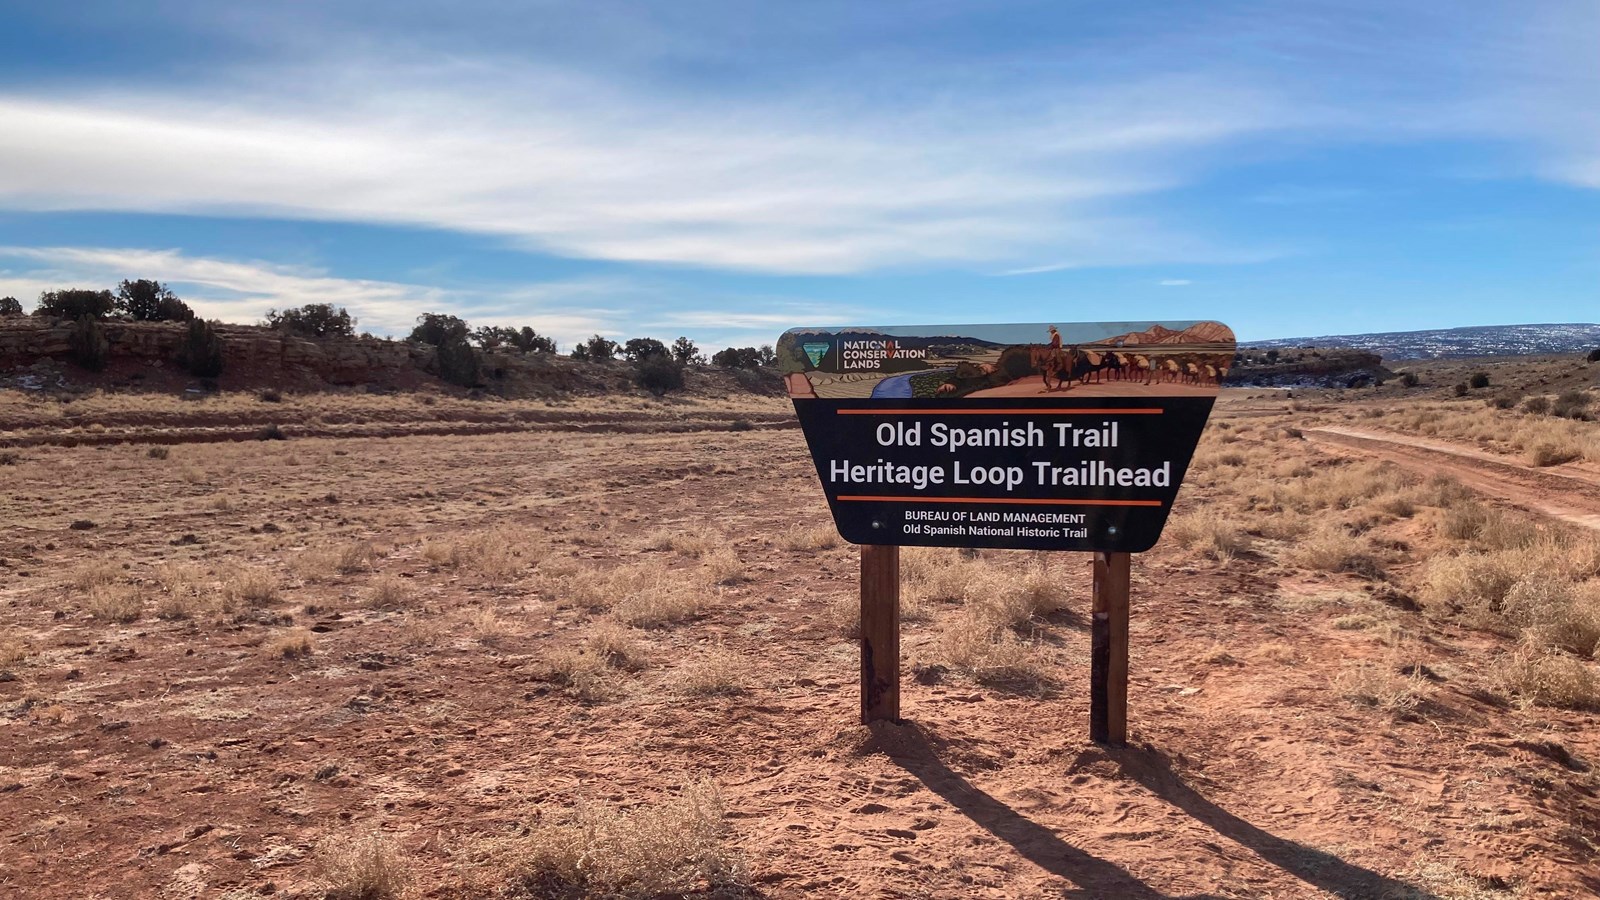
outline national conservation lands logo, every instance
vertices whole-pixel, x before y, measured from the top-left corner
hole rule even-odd
[[[840,370],[875,370],[883,367],[886,360],[917,360],[926,358],[927,352],[925,348],[910,348],[902,346],[895,339],[860,339],[840,341]]]
[[[820,366],[823,358],[831,348],[831,343],[823,343],[810,342],[802,344],[803,350],[813,367]]]

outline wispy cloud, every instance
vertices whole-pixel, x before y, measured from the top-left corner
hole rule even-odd
[[[523,246],[569,256],[775,272],[836,273],[900,267],[965,266],[1069,255],[1087,265],[1161,261],[1176,250],[1151,237],[1151,223],[1113,213],[1113,202],[1184,184],[1236,142],[1290,128],[1299,116],[1282,96],[1222,79],[1157,74],[1075,89],[1023,90],[1001,101],[977,87],[925,86],[901,105],[875,103],[837,85],[811,84],[781,99],[672,96],[503,59],[419,66],[374,59],[241,75],[209,95],[172,87],[0,95],[0,205],[27,210],[104,210],[239,214],[417,225],[504,237]]]
[[[1192,285],[1193,281],[1186,279],[1165,279],[1158,282],[1159,286],[1171,287]]]

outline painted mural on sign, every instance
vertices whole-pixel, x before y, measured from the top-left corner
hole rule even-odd
[[[782,335],[776,349],[791,398],[945,399],[1055,395],[1091,396],[1213,396],[1232,364],[1235,337],[1228,327],[1215,321],[939,326],[937,330],[921,327],[794,329]]]

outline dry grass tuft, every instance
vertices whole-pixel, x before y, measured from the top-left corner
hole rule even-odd
[[[1201,511],[1172,517],[1162,533],[1179,547],[1195,551],[1208,558],[1222,562],[1230,560],[1248,547],[1247,538],[1235,524],[1220,513],[1209,511]]]
[[[643,628],[652,628],[687,620],[699,615],[703,607],[703,601],[699,590],[689,586],[668,583],[622,597],[613,607],[613,613],[622,623]]]
[[[1210,665],[1234,665],[1242,663],[1239,659],[1231,654],[1228,650],[1220,645],[1214,645],[1197,657],[1200,662]]]
[[[379,832],[357,835],[339,835],[322,842],[317,849],[317,860],[321,873],[321,887],[327,900],[397,900],[406,894],[412,881],[412,872],[393,841]]]
[[[748,580],[746,567],[732,549],[724,546],[707,552],[700,557],[703,573],[712,584],[730,584]]]
[[[480,643],[489,646],[495,646],[512,634],[511,625],[492,608],[488,606],[480,606],[465,615],[465,623],[472,637]]]
[[[84,564],[75,569],[70,577],[70,584],[79,590],[86,592],[96,587],[113,583],[122,577],[122,570],[117,564],[106,561],[98,561]]]
[[[796,524],[789,527],[779,538],[779,546],[784,549],[797,552],[819,552],[840,546],[841,540],[832,524],[805,526]]]
[[[1419,668],[1413,668],[1411,675],[1400,675],[1395,665],[1362,660],[1349,665],[1335,677],[1332,687],[1348,700],[1396,715],[1409,713],[1419,705],[1427,693],[1428,685]]]
[[[935,644],[935,650],[940,659],[966,674],[979,683],[1028,691],[1040,691],[1054,684],[1042,664],[1040,651],[1034,643],[1021,639],[1008,627],[996,624],[990,612],[977,608],[967,608],[946,625]]]
[[[85,604],[88,611],[95,620],[104,623],[126,624],[135,621],[144,613],[144,598],[135,586],[124,584],[99,584],[89,590]]]
[[[1600,676],[1593,667],[1565,653],[1542,650],[1534,647],[1524,646],[1505,657],[1497,668],[1499,682],[1502,687],[1525,704],[1580,710],[1600,710]]]
[[[213,603],[208,601],[205,591],[203,571],[193,564],[181,562],[169,562],[157,568],[155,575],[163,590],[162,596],[157,600],[156,615],[163,619],[173,620],[190,618],[212,607]]]
[[[261,607],[273,602],[278,598],[281,588],[278,578],[267,569],[251,566],[238,566],[223,583],[223,594],[226,606],[230,610]]]
[[[1335,618],[1331,623],[1333,628],[1340,630],[1365,630],[1376,628],[1380,623],[1376,617],[1366,614],[1352,614]]]
[[[366,571],[371,567],[378,554],[372,543],[368,541],[355,541],[336,548],[337,557],[334,564],[337,572],[341,574],[354,574]]]
[[[603,654],[590,650],[561,647],[551,651],[544,656],[540,672],[542,679],[566,688],[574,696],[587,701],[602,701],[615,698],[619,692],[616,671]]]
[[[1527,452],[1527,458],[1532,465],[1538,467],[1554,466],[1583,459],[1585,455],[1584,446],[1576,440],[1568,439],[1564,440],[1545,440],[1532,445]]]
[[[614,619],[601,619],[592,626],[585,637],[585,646],[605,660],[607,664],[615,668],[631,671],[639,671],[648,667],[650,660],[643,646],[623,623]]]
[[[31,653],[27,644],[17,638],[12,637],[0,638],[0,668],[15,666],[25,661]]]
[[[727,831],[719,792],[709,781],[687,786],[680,795],[657,804],[624,811],[609,806],[585,804],[563,810],[543,810],[520,834],[487,842],[479,849],[480,875],[489,893],[518,900],[559,897],[644,898],[676,896],[723,896],[747,883],[745,867],[737,852],[727,845]]]
[[[688,532],[662,529],[652,536],[650,544],[652,549],[669,550],[687,558],[699,559],[714,551],[722,541],[722,536],[703,532]]]
[[[1559,649],[1583,657],[1593,657],[1600,648],[1600,581],[1580,585],[1558,577],[1540,574],[1530,574],[1517,581],[1506,594],[1501,613],[1508,621],[1522,629],[1525,642],[1534,647]]]
[[[738,655],[720,645],[713,645],[700,655],[686,663],[677,675],[676,686],[681,693],[690,696],[726,696],[744,693],[747,689],[744,676],[751,666]]]
[[[302,659],[310,657],[314,652],[315,648],[311,633],[308,629],[296,628],[279,635],[263,644],[264,651],[269,657],[285,659]]]
[[[369,604],[376,609],[392,610],[403,608],[411,597],[411,589],[405,579],[387,575],[375,579],[369,591]]]

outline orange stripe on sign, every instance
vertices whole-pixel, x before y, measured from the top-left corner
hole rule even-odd
[[[1158,507],[1163,505],[1162,501],[1156,500],[1082,499],[1054,498],[977,498],[865,495],[840,495],[836,499],[842,501],[939,503],[968,504],[1113,506],[1118,507]]]
[[[883,409],[837,409],[836,414],[843,415],[1019,415],[1027,414],[1050,415],[1086,415],[1097,414],[1136,415],[1140,414],[1159,415],[1165,413],[1161,408],[1036,408],[980,409],[967,408],[937,409],[887,408]]]

